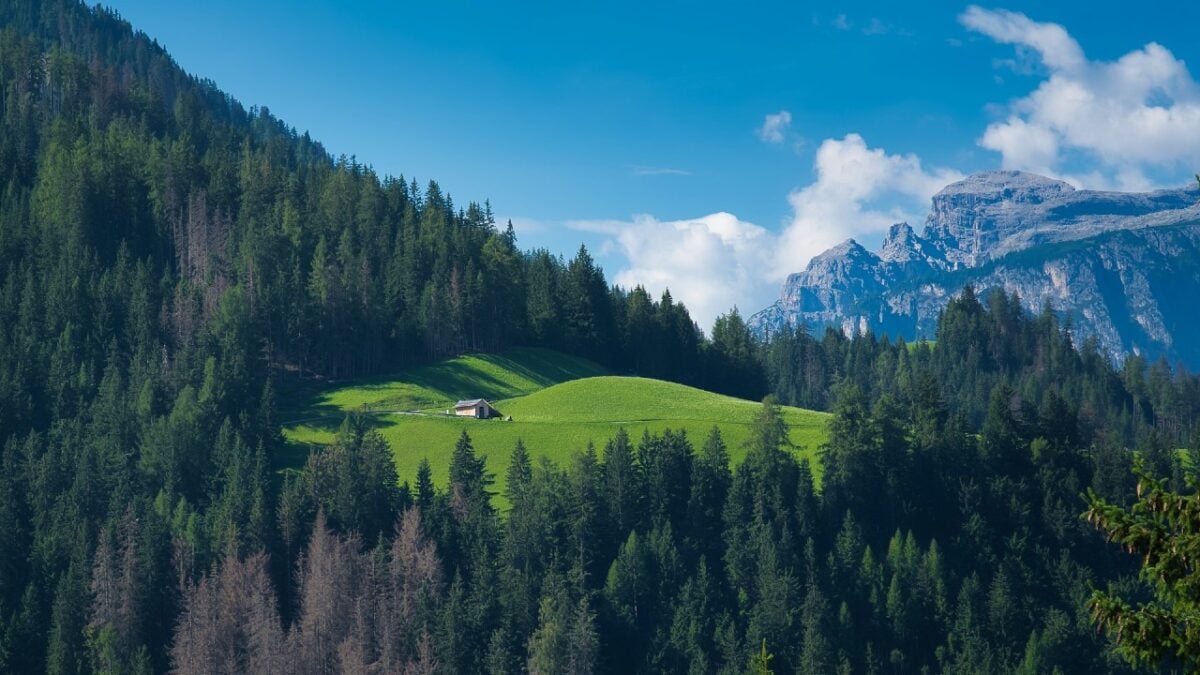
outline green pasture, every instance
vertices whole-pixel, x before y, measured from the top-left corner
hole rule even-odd
[[[636,444],[645,431],[683,430],[698,448],[715,425],[720,429],[735,464],[744,457],[751,422],[760,404],[665,381],[635,377],[597,376],[602,370],[592,363],[545,350],[523,350],[502,355],[483,355],[463,357],[420,368],[389,378],[350,383],[313,394],[307,405],[293,410],[293,421],[285,425],[284,434],[292,451],[289,463],[297,466],[312,447],[332,442],[345,415],[356,410],[370,410],[370,422],[392,446],[400,479],[412,482],[421,458],[429,458],[436,484],[444,485],[448,478],[449,459],[456,440],[464,429],[496,478],[495,491],[501,491],[512,448],[520,438],[532,454],[563,465],[591,442],[601,454],[605,443],[623,426]],[[827,414],[785,406],[784,413],[796,453],[811,459],[815,474],[821,475],[816,453],[825,438]],[[485,421],[444,415],[443,411],[454,399],[487,397],[505,417]]]

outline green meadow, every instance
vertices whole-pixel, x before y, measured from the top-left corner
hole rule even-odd
[[[518,349],[502,354],[482,354],[463,356],[407,370],[399,374],[298,389],[285,403],[284,420],[298,420],[328,416],[342,417],[348,411],[364,409],[371,411],[402,411],[443,409],[459,399],[484,398],[494,401],[525,395],[565,381],[604,374],[606,370],[593,362],[544,349]]]
[[[605,443],[623,426],[636,443],[646,431],[683,430],[698,447],[714,426],[719,428],[735,464],[743,459],[751,422],[761,404],[660,380],[606,375],[595,364],[545,350],[522,350],[502,355],[481,355],[457,358],[385,378],[349,383],[313,393],[305,404],[289,413],[293,422],[285,424],[284,434],[292,451],[291,464],[298,465],[313,447],[332,442],[345,414],[358,410],[369,411],[371,423],[392,446],[400,479],[411,481],[422,458],[429,458],[436,484],[446,484],[451,450],[464,429],[496,478],[495,491],[502,491],[511,450],[520,438],[535,458],[544,457],[562,466],[591,442],[601,454]],[[825,437],[827,414],[784,406],[784,413],[797,454],[809,458],[818,477],[821,469],[816,454]],[[480,397],[489,399],[504,417],[485,421],[444,415],[444,411],[453,400]]]

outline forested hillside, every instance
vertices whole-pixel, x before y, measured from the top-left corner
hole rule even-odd
[[[832,404],[831,385],[840,380],[852,382],[871,398],[888,395],[916,406],[939,402],[973,428],[983,422],[996,388],[1007,388],[1027,406],[1026,417],[1050,406],[1067,405],[1079,415],[1084,443],[1098,433],[1124,445],[1194,447],[1200,427],[1200,378],[1160,358],[1150,363],[1138,354],[1127,357],[1116,368],[1094,339],[1077,340],[1069,323],[1064,326],[1048,308],[1035,317],[1022,312],[1020,298],[995,291],[980,299],[970,286],[948,303],[937,324],[935,340],[911,343],[868,334],[851,339],[831,328],[819,336],[784,328],[759,349],[771,391],[784,403],[807,408],[826,409]]]
[[[681,304],[609,286],[585,249],[568,262],[545,251],[520,252],[511,228],[497,228],[486,202],[459,207],[437,184],[381,176],[350,158],[332,158],[320,145],[259,108],[247,109],[211,84],[183,73],[160,46],[110,12],[69,1],[17,1],[0,4],[0,436],[4,446],[0,499],[0,614],[4,625],[0,665],[19,671],[99,666],[97,649],[123,664],[142,659],[162,669],[182,589],[213,561],[212,551],[273,549],[277,544],[274,461],[279,442],[273,414],[276,388],[301,379],[376,373],[461,352],[524,345],[550,346],[595,359],[615,369],[757,394],[762,385],[744,326],[736,316],[708,342]],[[112,595],[97,581],[107,541],[122,550],[125,578],[146,584],[114,616],[92,602]],[[277,555],[275,573],[286,580],[292,560]]]
[[[568,262],[545,251],[521,252],[511,228],[496,226],[486,202],[458,206],[438,184],[381,176],[350,158],[336,158],[259,107],[249,109],[179,69],[161,47],[111,13],[65,0],[10,0],[0,13],[0,672],[744,672],[766,643],[775,672],[1122,672],[1082,605],[1093,583],[1138,590],[1127,561],[1079,518],[1084,488],[1121,505],[1131,498],[1130,450],[1135,444],[1179,485],[1190,470],[1196,379],[1133,360],[1119,372],[1087,345],[1077,350],[1051,315],[1029,320],[1012,304],[980,305],[971,294],[945,311],[936,346],[911,348],[872,337],[786,335],[757,346],[736,311],[720,319],[707,338],[677,302],[611,286],[584,248]],[[749,398],[774,388],[781,401],[833,411],[822,482],[787,449],[778,409],[764,404],[736,471],[723,440],[667,432],[580,449],[566,466],[537,463],[518,445],[508,466],[486,466],[465,434],[453,448],[447,488],[434,488],[428,469],[398,477],[387,442],[351,415],[334,446],[312,454],[300,471],[278,471],[277,396],[301,381],[385,372],[445,355],[541,345],[592,359],[617,372],[676,380]],[[503,471],[509,513],[494,511],[488,485]]]

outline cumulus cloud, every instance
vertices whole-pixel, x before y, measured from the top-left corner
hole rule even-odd
[[[1020,13],[971,7],[958,18],[965,28],[1016,48],[1015,59],[996,63],[1024,74],[1045,75],[1033,91],[1000,107],[997,121],[989,125],[977,140],[980,146],[998,152],[1004,167],[1029,170],[1065,179],[1082,186],[1143,190],[1153,186],[1148,174],[1178,172],[1200,155],[1200,88],[1179,59],[1161,45],[1151,43],[1112,62],[1093,61],[1061,25],[1037,22]],[[920,223],[927,211],[931,195],[963,175],[953,169],[926,166],[916,154],[894,154],[870,145],[857,133],[822,141],[813,159],[813,180],[788,194],[792,214],[777,233],[721,212],[690,220],[662,221],[646,214],[627,221],[593,221],[573,223],[578,228],[606,234],[608,250],[622,254],[628,263],[613,278],[624,286],[642,284],[656,294],[666,288],[687,304],[702,327],[710,327],[714,318],[738,302],[749,313],[768,303],[785,275],[804,269],[812,257],[850,237],[871,248],[893,222]],[[793,135],[789,110],[767,115],[756,133],[766,143],[781,144]],[[842,15],[833,24],[849,29],[852,24]]]
[[[1001,43],[1026,46],[1039,52],[1048,67],[1066,70],[1079,69],[1086,61],[1082,49],[1063,27],[1056,24],[1034,22],[1025,15],[1005,10],[987,10],[977,6],[970,6],[960,17],[960,22],[967,28],[984,34]]]
[[[779,144],[784,141],[789,130],[792,120],[792,116],[790,112],[786,110],[782,110],[777,113],[769,114],[765,115],[763,124],[758,128],[757,133],[760,139],[768,143]]]
[[[1060,148],[1057,135],[1051,130],[1039,125],[1030,123],[1018,117],[1012,117],[1006,123],[990,125],[978,142],[984,147],[1001,152],[1005,168],[1017,168],[1044,174],[1057,174],[1055,166],[1058,162]]]
[[[656,295],[668,287],[676,299],[683,300],[701,327],[710,328],[714,319],[738,303],[749,314],[770,302],[786,275],[804,268],[811,257],[849,237],[877,239],[890,224],[903,220],[916,221],[927,207],[929,198],[944,185],[962,177],[957,171],[925,168],[917,155],[890,154],[880,148],[871,148],[859,134],[849,134],[841,139],[826,139],[817,150],[813,167],[815,181],[788,195],[794,213],[780,234],[722,212],[688,220],[664,221],[642,214],[628,221],[612,220],[573,221],[567,224],[574,229],[607,235],[610,249],[621,254],[628,263],[613,276],[616,283],[629,287],[640,284]]]
[[[870,238],[882,234],[890,224],[902,221],[917,222],[927,208],[931,196],[947,184],[963,177],[959,172],[947,169],[927,170],[915,154],[890,154],[881,148],[870,148],[860,134],[851,133],[840,139],[826,139],[817,150],[813,169],[817,180],[806,186],[792,191],[788,198],[794,214],[780,237],[773,261],[773,277],[777,280],[804,267],[812,257],[848,238]]]
[[[626,288],[641,284],[656,297],[668,288],[676,300],[685,303],[694,320],[706,330],[710,329],[715,318],[738,303],[751,313],[768,303],[775,290],[763,272],[763,261],[770,257],[775,236],[766,229],[723,212],[688,220],[662,221],[648,215],[637,215],[630,221],[574,221],[567,224],[574,229],[610,235],[615,246],[627,261],[627,266],[617,271],[612,280]]]
[[[1152,42],[1111,62],[1089,60],[1078,42],[1061,25],[1037,22],[1020,13],[971,6],[959,18],[964,27],[1035,56],[1048,75],[1033,92],[1009,104],[1006,119],[990,124],[979,140],[980,146],[1000,153],[1005,168],[1025,169],[1072,179],[1071,172],[1086,164],[1089,172],[1072,181],[1094,186],[1143,189],[1151,184],[1146,172],[1157,170],[1171,172],[1194,160],[1200,150],[1200,89],[1183,62],[1163,46]]]

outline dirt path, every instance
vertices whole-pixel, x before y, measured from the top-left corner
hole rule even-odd
[[[416,410],[364,410],[362,411],[351,411],[359,414],[368,415],[400,415],[430,417],[450,417],[443,413],[433,413]],[[318,420],[344,418],[346,413],[340,414],[329,414],[284,421],[279,424],[285,427]]]

